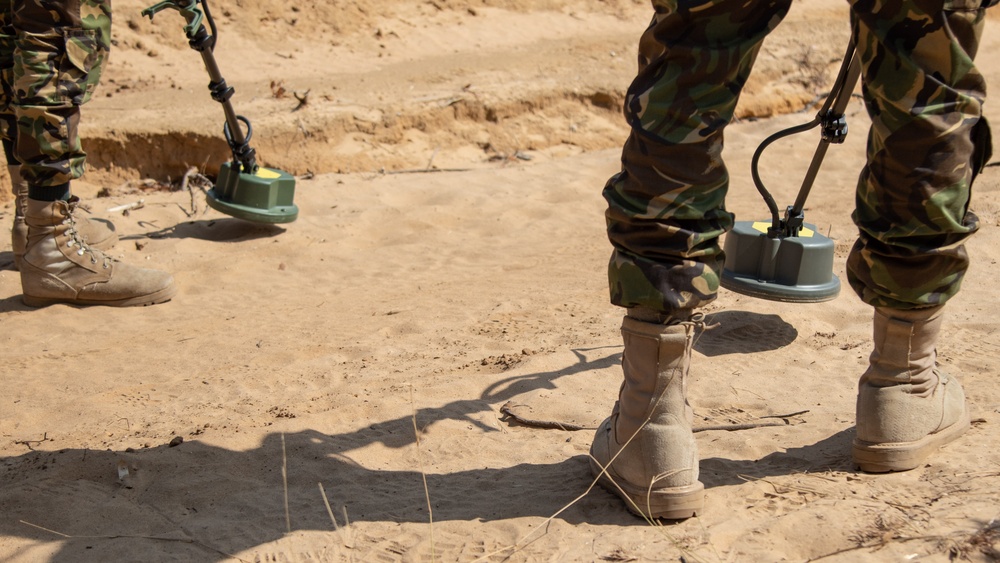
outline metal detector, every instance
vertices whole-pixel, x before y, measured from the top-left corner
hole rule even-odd
[[[208,86],[213,99],[222,104],[225,115],[223,133],[232,153],[232,162],[222,163],[215,187],[207,191],[208,206],[228,215],[254,222],[274,224],[296,221],[298,209],[294,202],[295,178],[285,171],[257,166],[255,150],[248,145],[252,135],[252,127],[248,119],[236,113],[230,100],[235,90],[226,84],[214,56],[217,31],[207,0],[164,0],[142,11],[142,15],[152,19],[156,13],[168,8],[177,10],[186,20],[185,31],[192,49],[200,53],[211,81]],[[203,13],[197,7],[200,1],[204,9],[204,18],[212,29],[210,34],[203,24]]]
[[[724,246],[725,260],[721,283],[724,288],[753,297],[784,302],[812,303],[830,300],[838,295],[841,281],[833,274],[834,242],[818,232],[815,226],[804,222],[804,204],[830,143],[843,143],[847,134],[847,125],[844,113],[861,73],[861,65],[852,42],[849,47],[831,93],[813,121],[781,131],[767,138],[757,149],[752,159],[751,168],[754,183],[771,211],[772,221],[736,222],[732,231],[727,234]],[[810,130],[821,125],[821,139],[794,204],[786,208],[784,218],[780,218],[778,207],[759,176],[759,160],[765,148],[775,141],[790,135]]]

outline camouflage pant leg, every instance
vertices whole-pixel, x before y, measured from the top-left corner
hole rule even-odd
[[[15,0],[14,21],[16,32],[13,73],[17,127],[16,154],[22,165],[22,174],[31,186],[59,186],[83,175],[85,157],[78,134],[80,106],[88,101],[97,85],[110,48],[111,0]]]
[[[9,164],[16,164],[13,154],[16,126],[16,120],[12,104],[14,99],[13,86],[13,63],[15,32],[13,26],[13,0],[0,0],[0,142],[2,142],[6,159]]]
[[[653,0],[655,17],[639,43],[640,72],[627,93],[625,112],[633,130],[622,153],[622,171],[608,181],[603,193],[608,205],[606,214],[608,235],[614,250],[608,269],[612,303],[626,307],[641,306],[665,312],[695,307],[715,299],[723,258],[718,238],[732,226],[733,216],[723,207],[729,178],[721,157],[724,127],[731,121],[736,103],[764,38],[784,17],[792,0]]]
[[[861,298],[871,305],[904,309],[941,304],[957,293],[970,260],[962,243],[978,229],[978,218],[968,210],[972,181],[990,156],[990,134],[982,113],[986,84],[973,63],[984,16],[978,0],[851,0],[852,29],[863,65],[864,94],[872,123],[868,143],[868,162],[859,180],[854,218],[860,236],[848,259],[848,281]]]

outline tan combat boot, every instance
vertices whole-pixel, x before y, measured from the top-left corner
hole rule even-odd
[[[703,509],[704,487],[698,479],[698,454],[692,429],[693,413],[686,399],[686,385],[695,330],[702,325],[701,314],[686,320],[666,325],[641,321],[626,315],[622,327],[624,350],[622,365],[624,381],[611,415],[597,430],[591,450],[591,470],[603,486],[623,499],[631,512],[645,518],[683,519],[693,516]]]
[[[856,413],[856,437],[853,444],[853,460],[863,471],[877,473],[909,470],[917,467],[937,449],[959,437],[969,426],[964,393],[958,381],[937,369],[935,344],[943,321],[942,306],[907,310],[876,308],[874,316],[874,350],[870,357],[870,366],[860,379]]]
[[[15,197],[15,213],[14,222],[11,233],[15,269],[19,270],[27,242],[27,228],[24,219],[28,196],[28,184],[20,177],[20,165],[8,165],[7,169],[11,179],[13,193]],[[118,237],[115,227],[110,221],[76,217],[77,229],[81,237],[89,246],[102,250],[108,250],[117,243]]]
[[[25,220],[28,227],[27,243],[20,269],[24,304],[37,307],[58,303],[83,305],[134,306],[157,304],[171,299],[176,293],[172,275],[161,271],[134,267],[117,261],[85,243],[77,229],[77,222],[73,214],[77,203],[63,201],[49,202],[27,199]]]

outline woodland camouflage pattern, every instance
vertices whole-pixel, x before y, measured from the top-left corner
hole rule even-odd
[[[868,140],[868,165],[860,176],[853,218],[861,233],[847,261],[848,281],[863,300],[873,305],[900,308],[940,305],[957,293],[970,261],[962,243],[978,229],[978,219],[969,209],[972,183],[991,155],[991,135],[986,121],[981,116],[987,85],[973,63],[984,18],[984,10],[935,11],[934,2],[905,2],[907,19],[890,17],[902,7],[898,1],[856,0],[852,10],[852,27],[864,69],[864,92],[868,112],[873,121]],[[929,61],[919,61],[913,53],[917,50],[939,56]],[[910,41],[913,49],[902,48]]]
[[[111,0],[0,0],[0,76],[4,85],[0,100],[0,130],[10,164],[13,149],[22,164],[22,174],[31,185],[52,186],[64,184],[82,175],[85,157],[78,134],[80,107],[90,99],[97,85],[110,49],[111,35]]]
[[[865,101],[873,123],[869,137],[868,162],[858,182],[855,221],[861,234],[848,260],[848,281],[868,304],[904,309],[941,304],[957,292],[969,260],[961,243],[978,228],[977,218],[968,209],[972,181],[990,156],[990,134],[981,110],[986,85],[973,63],[987,2],[976,0],[849,0],[853,35],[862,61]],[[639,42],[639,72],[626,95],[625,114],[633,130],[622,153],[622,171],[611,178],[604,189],[608,234],[614,248],[608,270],[612,303],[626,307],[645,307],[666,313],[698,307],[715,299],[724,258],[718,238],[732,227],[734,218],[724,207],[729,176],[721,157],[724,127],[731,122],[737,100],[763,41],[787,13],[791,0],[652,0],[656,15]]]

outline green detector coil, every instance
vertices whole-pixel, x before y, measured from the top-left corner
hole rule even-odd
[[[237,170],[228,162],[221,164],[216,186],[208,191],[207,202],[210,207],[227,215],[253,222],[275,224],[291,222],[297,220],[298,208],[293,202],[295,187],[295,178],[282,170],[259,167],[253,175]]]

